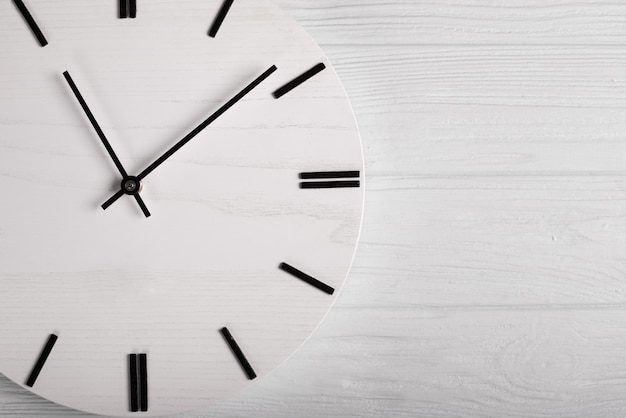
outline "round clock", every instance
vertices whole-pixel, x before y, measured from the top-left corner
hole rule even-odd
[[[15,382],[48,399],[79,410],[116,416],[159,415],[189,410],[228,397],[275,368],[305,341],[329,310],[349,271],[360,231],[363,202],[363,159],[359,135],[345,92],[322,52],[297,24],[266,0],[213,0],[141,1],[14,0],[0,3],[0,341],[0,371]]]

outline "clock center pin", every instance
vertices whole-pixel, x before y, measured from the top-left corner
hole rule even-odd
[[[121,188],[124,193],[128,195],[134,195],[138,194],[142,191],[143,185],[142,181],[135,177],[128,177],[123,179],[121,184]]]

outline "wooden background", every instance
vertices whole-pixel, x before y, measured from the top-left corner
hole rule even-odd
[[[335,307],[313,337],[280,368],[234,399],[179,417],[455,417],[462,416],[605,417],[626,415],[626,26],[626,2],[600,0],[276,0],[302,24],[322,46],[345,83],[361,128],[366,160],[367,192],[363,234],[352,274]],[[88,417],[40,399],[0,376],[0,417]]]

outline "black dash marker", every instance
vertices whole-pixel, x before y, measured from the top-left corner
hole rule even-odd
[[[137,9],[136,0],[119,0],[119,17],[122,19],[129,18],[136,18]]]
[[[58,338],[58,336],[51,333],[36,363],[33,368],[29,377],[26,383],[27,386],[32,387],[35,383],[46,361]]]
[[[226,342],[237,359],[240,365],[246,374],[249,380],[254,380],[257,376],[253,369],[227,327],[223,327],[220,331]]]
[[[147,369],[147,354],[139,354],[139,372],[140,394],[140,411],[148,411],[148,392]]]
[[[144,412],[148,411],[148,393],[147,370],[147,354],[129,354],[129,367],[130,389],[130,411],[133,412],[143,411]]]
[[[220,9],[209,31],[209,37],[215,38],[216,35],[231,7],[234,1],[235,0],[225,0]]]
[[[286,94],[300,85],[325,69],[326,67],[324,63],[319,63],[301,75],[297,77],[293,80],[289,82],[275,91],[272,95],[277,99],[278,99]]]
[[[20,12],[30,28],[42,47],[45,47],[48,43],[48,42],[37,24],[32,16],[26,7],[22,0],[13,0],[16,6]]]
[[[303,272],[288,264],[283,262],[279,265],[279,269],[280,269],[299,279],[320,290],[330,295],[334,294],[334,289],[326,284],[310,276]]]
[[[360,178],[360,171],[330,171],[328,172],[305,172],[299,174],[299,178],[303,180],[322,180],[320,181],[305,181],[300,183],[300,189],[314,189],[337,188],[356,188],[360,187],[360,180],[339,180],[337,179]]]
[[[139,400],[138,381],[137,354],[129,354],[129,367],[130,389],[130,412],[137,412],[139,409]]]
[[[328,172],[308,172],[300,173],[300,179],[326,179],[349,178],[360,178],[360,171],[330,171]]]
[[[119,18],[122,19],[128,18],[128,0],[119,0]]]

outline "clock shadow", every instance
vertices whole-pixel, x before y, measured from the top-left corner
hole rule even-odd
[[[23,410],[28,412],[28,417],[39,417],[46,418],[54,416],[73,418],[86,418],[93,417],[94,415],[81,412],[53,402],[25,389],[4,375],[0,373],[0,400],[11,399],[10,405],[0,401],[0,410]]]

